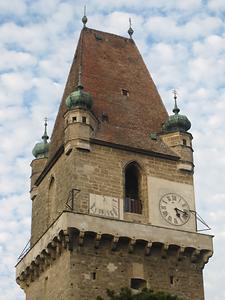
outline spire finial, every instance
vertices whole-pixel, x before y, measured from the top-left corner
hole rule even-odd
[[[128,31],[128,33],[130,37],[131,40],[132,38],[132,36],[134,32],[133,28],[132,30],[131,18],[129,18],[129,26],[130,24]]]
[[[174,106],[173,112],[176,114],[177,114],[181,111],[180,110],[177,105],[177,92],[174,88],[173,92],[174,96],[174,103],[175,101]]]
[[[86,14],[86,4],[84,7],[84,14],[82,18],[83,26],[85,29],[86,25],[86,24],[88,20]]]
[[[47,134],[47,122],[48,120],[46,116],[44,120],[45,121],[44,126],[45,127],[43,136],[42,137],[42,138],[45,144],[46,142],[47,144],[47,141],[49,138]]]
[[[82,80],[81,82],[82,71],[81,64],[79,68],[78,82],[77,89],[79,90],[83,89]]]

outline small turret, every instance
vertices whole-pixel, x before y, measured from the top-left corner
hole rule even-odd
[[[46,117],[44,127],[45,125],[44,133],[42,137],[43,142],[36,143],[36,144],[33,149],[32,154],[33,154],[35,158],[31,163],[31,189],[30,191],[31,195],[31,199],[34,200],[38,192],[37,188],[35,184],[36,181],[39,176],[42,172],[47,162],[49,147],[47,131],[47,119]]]
[[[168,119],[164,124],[163,127],[163,131],[168,132],[174,132],[178,131],[183,132],[187,132],[191,127],[191,123],[185,115],[181,115],[179,114],[180,110],[177,105],[177,94],[175,90],[174,92],[174,97],[175,103],[173,111],[174,115],[170,115]]]
[[[43,142],[36,143],[32,151],[32,153],[36,159],[43,158],[48,156],[49,144],[48,142],[47,142],[49,138],[47,134],[47,117],[45,120],[45,125],[44,123],[45,128],[44,133],[42,137]]]
[[[69,95],[66,99],[66,105],[68,110],[64,116],[65,120],[65,138],[64,142],[65,152],[67,155],[71,152],[73,148],[88,150],[90,150],[90,139],[93,135],[95,131],[97,124],[97,120],[91,111],[93,103],[92,97],[90,93],[84,91],[84,88],[81,82],[81,65],[80,67],[78,84],[76,90]]]
[[[84,91],[84,88],[81,82],[81,70],[79,73],[79,81],[77,86],[77,90],[76,90],[69,95],[66,100],[66,104],[68,108],[68,109],[83,108],[89,110],[91,110],[93,103],[92,97],[89,93]]]
[[[180,159],[177,166],[180,170],[193,172],[194,168],[193,159],[192,136],[188,131],[191,127],[191,123],[185,115],[179,115],[180,110],[177,105],[177,94],[174,90],[174,100],[175,102],[173,111],[174,115],[170,115],[166,122],[163,125],[162,130],[163,132],[161,136],[162,140],[177,154],[180,156]]]

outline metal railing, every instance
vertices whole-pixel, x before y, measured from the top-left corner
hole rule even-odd
[[[124,208],[125,212],[135,213],[137,214],[141,214],[142,212],[142,204],[141,200],[137,199],[133,199],[133,198],[126,197],[124,203]]]
[[[75,200],[76,196],[80,191],[81,190],[75,188],[73,189],[69,192],[68,198],[66,202],[66,208],[72,210],[70,211],[74,211],[75,205]]]
[[[17,259],[18,261],[22,259],[29,251],[31,246],[30,243],[30,238],[26,245]]]

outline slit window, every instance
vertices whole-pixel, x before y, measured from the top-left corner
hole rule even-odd
[[[125,170],[125,212],[128,212],[140,214],[142,213],[142,206],[141,201],[139,196],[140,194],[140,190],[139,192],[140,186],[140,173],[139,168],[135,165],[137,164],[133,163],[127,166]]]
[[[183,145],[186,146],[187,144],[187,143],[186,139],[183,139]]]
[[[82,122],[85,123],[86,123],[87,120],[85,116],[82,117]]]

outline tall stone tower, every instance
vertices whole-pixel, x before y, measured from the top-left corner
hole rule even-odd
[[[32,171],[31,178],[32,224],[30,249],[17,264],[16,271],[17,283],[25,290],[27,300],[67,300],[96,299],[97,295],[105,296],[106,288],[117,290],[127,286],[136,290],[145,287],[178,295],[185,300],[204,300],[204,293],[202,271],[212,253],[212,237],[198,233],[196,227],[193,176],[193,161],[192,136],[188,131],[191,125],[186,116],[180,114],[175,95],[175,106],[172,115],[168,115],[152,79],[132,38],[132,29],[129,30],[130,38],[123,37],[83,27],[51,137],[49,144],[46,129],[43,138],[43,142],[36,145],[33,151],[35,158],[31,164]]]

